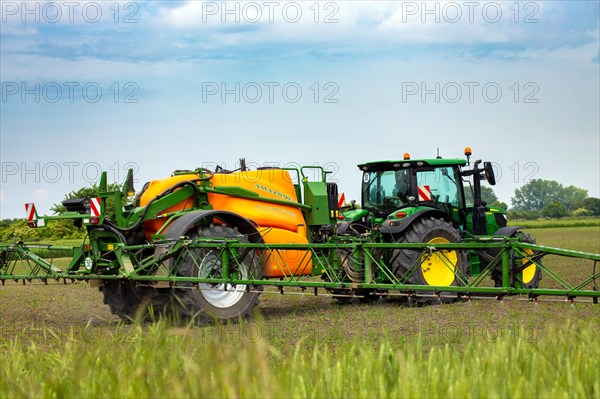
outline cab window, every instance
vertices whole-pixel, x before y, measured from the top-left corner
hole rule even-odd
[[[439,168],[417,171],[416,175],[418,188],[418,201],[431,201],[435,203],[446,203],[451,205],[456,208],[462,208],[462,199],[458,188],[458,184],[462,184],[462,181],[453,167],[439,167]]]
[[[410,170],[389,170],[391,171],[367,172],[363,175],[363,203],[366,208],[384,210],[395,209],[409,202],[408,198],[410,195]]]

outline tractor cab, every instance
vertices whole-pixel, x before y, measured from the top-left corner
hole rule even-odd
[[[368,209],[377,217],[386,218],[395,211],[416,206],[431,206],[452,214],[452,209],[462,209],[464,205],[464,196],[461,189],[462,183],[458,166],[466,162],[462,160],[444,160],[444,164],[439,164],[438,160],[403,161],[402,162],[388,161],[366,164],[360,166],[363,171],[362,196],[362,205],[364,209]]]
[[[396,161],[377,161],[357,165],[362,172],[361,209],[344,211],[344,220],[338,227],[338,233],[345,234],[365,233],[373,228],[381,228],[381,232],[392,231],[398,234],[415,220],[425,215],[445,220],[461,230],[480,235],[488,234],[486,204],[481,200],[480,189],[480,180],[487,179],[490,184],[495,184],[490,163],[485,163],[485,168],[479,168],[480,161],[475,162],[472,169],[462,169],[468,165],[470,150],[465,152],[467,159],[411,159],[409,154],[404,154],[404,159]],[[466,205],[463,180],[472,177],[474,204]],[[490,226],[491,231],[498,226],[494,223],[495,227]]]
[[[424,207],[437,210],[447,215],[452,215],[459,222],[459,211],[465,208],[464,196],[459,166],[465,165],[466,161],[462,159],[434,159],[410,160],[407,155],[403,161],[382,161],[363,164],[358,167],[363,171],[362,188],[362,208],[372,213],[377,224],[388,218],[403,218]]]

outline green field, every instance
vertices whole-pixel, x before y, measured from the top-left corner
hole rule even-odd
[[[110,313],[98,291],[84,284],[25,286],[8,282],[0,291],[0,360],[0,397],[386,397],[569,397],[600,398],[600,307],[582,300],[571,305],[562,298],[536,304],[514,298],[500,302],[494,299],[425,307],[408,307],[399,299],[389,299],[372,304],[340,304],[329,297],[265,294],[253,320],[226,326],[172,327],[166,322],[143,325],[121,325]],[[566,228],[528,230],[540,244],[600,253],[600,227],[570,227]],[[591,266],[556,259],[556,267],[572,272]],[[546,277],[541,284],[551,284]]]
[[[529,229],[552,228],[582,227],[600,227],[600,218],[596,217],[567,217],[569,218],[553,219],[523,220],[515,219],[509,219],[509,225],[514,226],[520,226]]]

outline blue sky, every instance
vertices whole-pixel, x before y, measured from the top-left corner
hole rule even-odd
[[[438,146],[443,157],[461,157],[464,146],[471,146],[475,157],[495,162],[499,182],[494,191],[507,203],[516,188],[533,178],[551,179],[585,188],[593,196],[600,196],[599,3],[595,1],[479,2],[362,2],[358,1],[314,2],[92,2],[28,2],[26,10],[21,2],[1,1],[0,67],[2,87],[0,131],[1,182],[0,218],[22,217],[24,202],[35,201],[42,212],[61,199],[66,192],[94,182],[99,168],[108,169],[111,177],[122,180],[129,165],[136,166],[138,184],[170,174],[173,170],[220,164],[233,168],[241,156],[254,165],[320,164],[335,169],[334,178],[348,197],[359,199],[360,174],[355,164],[373,160],[400,158],[405,151],[416,157],[434,157]]]

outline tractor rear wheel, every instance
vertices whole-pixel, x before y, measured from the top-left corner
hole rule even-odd
[[[416,249],[397,249],[392,251],[390,264],[395,275],[407,284],[439,286],[455,286],[462,285],[458,276],[464,279],[468,269],[468,261],[465,251],[455,250],[448,250],[438,251],[428,254],[422,250]],[[449,223],[443,220],[431,217],[424,217],[412,223],[395,242],[402,243],[456,243],[461,241],[460,232]],[[441,294],[439,299],[435,297],[433,291],[426,292],[420,291],[411,300],[421,303],[434,304],[440,302],[451,302],[456,298],[455,294]]]
[[[219,284],[215,285],[201,283],[194,286],[190,282],[177,285],[184,288],[177,288],[172,291],[179,305],[179,314],[187,319],[196,318],[200,323],[213,322],[227,322],[250,316],[252,311],[258,304],[259,292],[248,292],[245,285]],[[221,250],[217,248],[192,248],[183,253],[177,274],[185,277],[222,278],[222,265]],[[262,270],[260,264],[260,257],[255,250],[243,249],[231,263],[229,273],[233,278],[258,280],[262,279]],[[185,235],[191,239],[203,237],[216,239],[237,238],[244,243],[249,243],[247,236],[240,234],[236,228],[229,227],[222,225],[192,227]]]
[[[526,288],[539,288],[539,284],[542,277],[542,270],[534,264],[530,264],[522,270],[521,275],[515,276],[514,281]],[[517,267],[529,263],[529,259],[534,255],[534,251],[527,249],[522,249],[523,254],[516,254],[512,249],[510,253],[511,263]],[[499,263],[492,272],[492,278],[496,287],[502,287],[502,267]],[[531,244],[536,244],[536,240],[530,235],[526,233],[521,233],[522,235],[521,242]],[[493,255],[498,255],[495,251]]]

